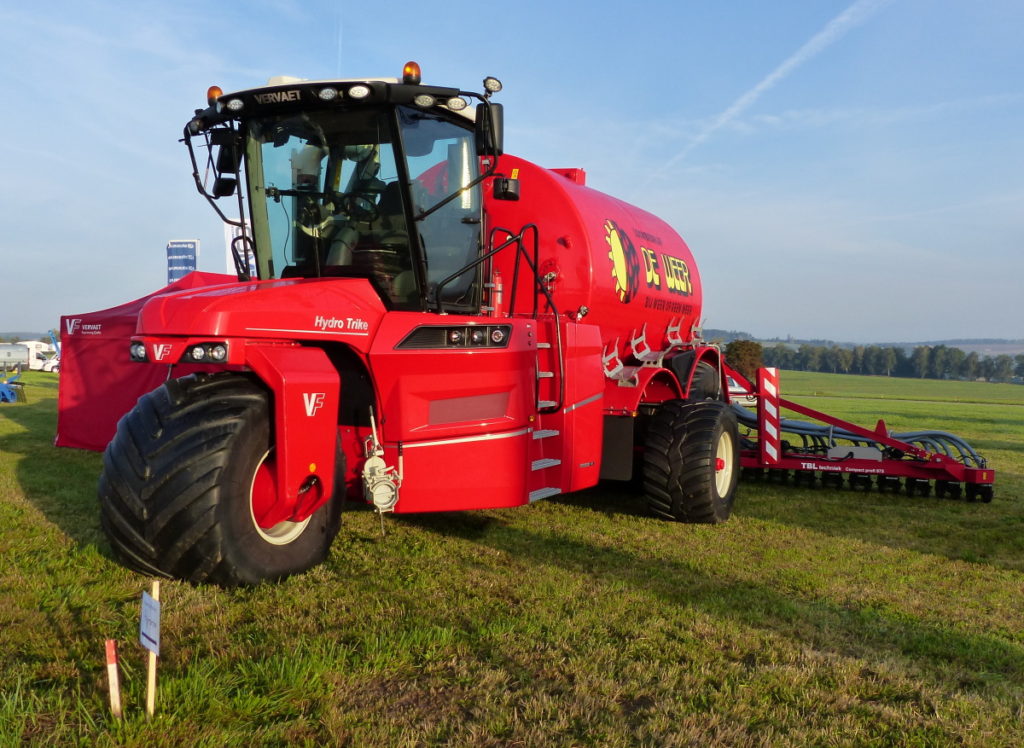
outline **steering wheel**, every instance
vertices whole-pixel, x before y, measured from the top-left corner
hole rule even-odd
[[[344,213],[352,220],[373,221],[379,216],[378,205],[368,197],[357,194],[346,194],[338,193],[334,196],[335,214]]]

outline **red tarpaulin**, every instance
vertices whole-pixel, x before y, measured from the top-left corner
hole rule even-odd
[[[145,303],[155,296],[198,287],[235,282],[237,277],[213,273],[194,272],[150,295],[113,308],[84,314],[61,316],[61,352],[56,445],[102,451],[114,435],[118,420],[133,407],[140,396],[156,388],[169,377],[168,367],[135,363],[130,360],[129,339],[135,334],[138,315]]]

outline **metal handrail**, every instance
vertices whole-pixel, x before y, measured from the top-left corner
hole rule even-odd
[[[510,292],[509,316],[514,314],[520,263],[521,259],[525,261],[533,275],[535,288],[532,318],[539,319],[538,291],[543,294],[553,315],[559,384],[557,401],[553,407],[543,408],[539,412],[556,412],[562,408],[565,398],[565,373],[564,350],[559,315],[551,293],[538,274],[537,267],[539,263],[539,229],[535,223],[525,224],[517,234],[506,228],[496,227],[491,230],[488,240],[488,246],[494,246],[497,235],[503,234],[508,237],[499,246],[495,247],[454,273],[441,280],[435,288],[437,313],[443,312],[443,304],[441,292],[444,286],[463,274],[489,260],[509,246],[516,246],[516,255]],[[532,235],[532,259],[525,245],[527,234]]]

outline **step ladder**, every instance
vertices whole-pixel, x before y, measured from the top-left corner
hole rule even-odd
[[[558,324],[557,318],[537,318],[536,415],[530,448],[529,502],[533,502],[563,493],[564,488],[562,454],[563,449],[561,424],[563,403],[561,392],[564,384],[560,381],[563,370],[558,358],[564,354],[559,348],[553,325]]]

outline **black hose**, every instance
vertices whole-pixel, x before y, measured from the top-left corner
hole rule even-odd
[[[902,433],[889,433],[890,438],[911,444],[933,453],[943,454],[965,465],[983,468],[987,466],[987,462],[963,438],[947,432],[922,430]],[[780,430],[785,433],[800,437],[806,447],[809,439],[818,450],[836,446],[836,439],[850,442],[857,446],[875,446],[882,450],[882,446],[877,442],[839,427],[791,419],[780,419]],[[732,407],[740,424],[755,431],[758,427],[756,412],[734,403]]]

